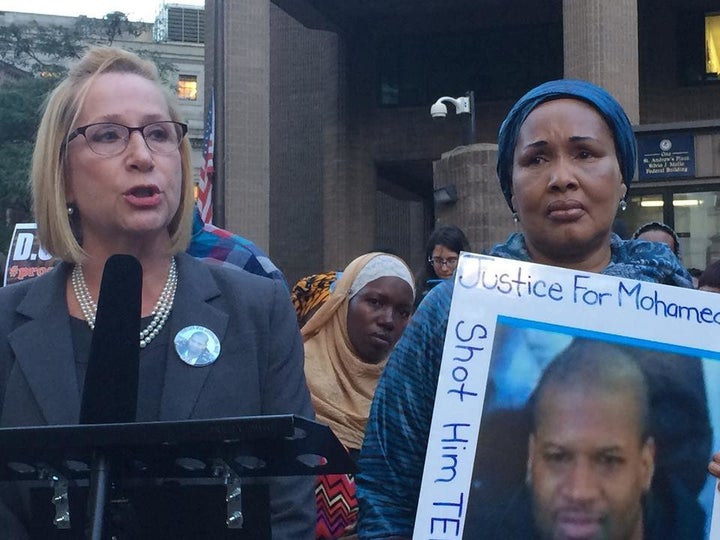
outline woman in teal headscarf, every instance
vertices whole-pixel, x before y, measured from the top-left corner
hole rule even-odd
[[[625,199],[634,175],[637,155],[634,132],[625,112],[613,96],[599,86],[581,80],[559,80],[545,83],[531,90],[515,104],[500,127],[498,138],[498,158],[497,171],[502,191],[521,231],[511,235],[505,243],[495,246],[489,254],[496,256],[686,287],[692,287],[691,277],[666,246],[650,245],[635,241],[623,241],[611,231],[618,209],[623,212],[627,206]]]
[[[490,255],[572,269],[690,287],[691,277],[666,245],[623,240],[611,232],[617,211],[626,208],[625,196],[634,175],[636,159],[635,139],[631,124],[619,103],[606,90],[585,81],[559,80],[545,83],[529,91],[513,106],[499,130],[497,171],[501,187],[520,230],[492,249]],[[411,538],[414,521],[452,293],[452,281],[437,285],[421,304],[391,356],[375,394],[359,464],[361,472],[357,478],[360,507],[359,536],[370,538]],[[703,386],[691,400],[702,402],[705,397]]]

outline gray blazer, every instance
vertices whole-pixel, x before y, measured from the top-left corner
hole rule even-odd
[[[177,257],[178,287],[172,312],[167,324],[171,337],[186,326],[197,325],[213,330],[221,342],[220,355],[213,364],[201,368],[188,366],[178,358],[171,338],[168,344],[168,359],[162,391],[159,421],[291,413],[314,419],[303,370],[303,346],[287,291],[280,283],[233,268],[199,261],[185,254]],[[75,424],[79,421],[81,393],[77,380],[70,327],[70,319],[65,300],[65,284],[71,265],[62,263],[46,275],[0,289],[0,426]],[[315,524],[314,478],[297,477],[271,485],[271,503],[273,538],[312,538]]]

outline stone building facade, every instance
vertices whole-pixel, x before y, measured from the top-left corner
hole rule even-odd
[[[290,278],[342,266],[358,254],[377,247],[394,250],[416,267],[422,263],[423,242],[435,223],[455,223],[466,229],[476,251],[501,240],[513,226],[495,183],[492,149],[499,124],[514,100],[537,82],[564,76],[591,80],[609,89],[623,104],[640,135],[672,140],[676,134],[690,134],[695,171],[673,176],[638,179],[631,193],[630,208],[623,218],[627,231],[653,218],[673,225],[680,235],[689,266],[703,267],[720,247],[720,168],[717,139],[720,128],[720,79],[705,70],[704,20],[718,8],[713,1],[649,0],[586,1],[476,0],[376,0],[365,2],[334,2],[326,0],[206,0],[208,86],[214,83],[224,97],[224,141],[218,151],[225,157],[220,169],[225,226],[260,241]],[[466,117],[451,113],[443,120],[430,118],[429,107],[439,96],[461,96],[465,90],[474,90],[478,152],[460,168],[435,165],[444,155],[463,145]],[[438,206],[433,203],[433,189],[453,183],[459,202]]]

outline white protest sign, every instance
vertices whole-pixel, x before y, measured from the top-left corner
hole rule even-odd
[[[486,538],[469,517],[484,513],[487,500],[499,508],[510,508],[513,500],[526,500],[530,508],[542,508],[527,465],[529,427],[523,420],[529,398],[547,365],[574,340],[587,339],[610,343],[636,351],[648,383],[651,407],[653,391],[672,393],[674,384],[696,399],[693,403],[702,414],[688,413],[689,421],[705,422],[700,444],[682,434],[688,426],[682,415],[685,403],[664,404],[678,418],[668,418],[668,426],[676,425],[682,449],[671,448],[673,443],[658,444],[654,464],[679,462],[678,469],[655,467],[653,482],[662,474],[681,474],[693,478],[688,504],[697,509],[705,539],[720,539],[720,494],[706,469],[712,450],[720,452],[720,295],[658,284],[464,253],[457,268],[414,531],[414,539]],[[516,487],[526,498],[504,500]],[[650,419],[665,413],[658,409],[650,411]],[[658,441],[666,434],[651,433]],[[519,430],[514,439],[510,431]]]
[[[7,285],[42,275],[48,271],[59,261],[43,249],[36,236],[37,227],[35,223],[18,223],[15,227],[9,248],[5,267],[3,285]]]

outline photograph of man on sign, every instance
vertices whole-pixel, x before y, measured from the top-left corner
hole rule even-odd
[[[706,539],[712,500],[702,501],[699,496],[707,480],[706,465],[711,453],[712,432],[701,359],[658,350],[522,327],[518,320],[497,328],[465,524],[465,538],[472,538],[481,530],[485,539],[571,539],[637,540],[661,538]],[[523,395],[523,387],[508,374],[508,363],[520,363],[515,378],[528,379],[528,374],[538,372],[533,391],[523,403],[523,396],[511,401],[507,385]],[[535,343],[539,358],[527,354],[527,347],[518,355],[518,337]],[[560,349],[547,361],[548,348]]]

